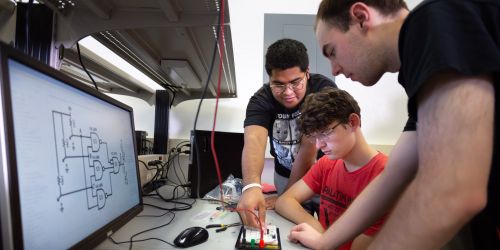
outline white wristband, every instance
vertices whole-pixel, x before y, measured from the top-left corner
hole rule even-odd
[[[246,191],[248,189],[253,187],[257,187],[261,189],[262,189],[262,185],[257,183],[252,183],[248,184],[242,188],[242,193]]]

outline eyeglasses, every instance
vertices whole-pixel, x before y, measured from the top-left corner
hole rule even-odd
[[[277,94],[281,94],[285,92],[290,86],[293,91],[301,90],[304,86],[304,79],[306,79],[307,73],[305,73],[304,76],[298,79],[296,79],[288,84],[270,84],[271,89]]]
[[[306,135],[307,140],[308,140],[312,143],[316,143],[316,140],[320,141],[325,142],[337,127],[343,123],[339,123],[334,126],[328,129],[316,134]]]

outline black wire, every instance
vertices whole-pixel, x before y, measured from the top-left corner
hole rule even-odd
[[[181,141],[169,152],[168,159],[168,163],[166,171],[166,176],[164,177],[168,177],[169,168],[170,166],[170,162],[175,160],[174,157],[177,156],[178,165],[184,180],[184,184],[188,184],[188,181],[184,172],[182,169],[180,162],[180,154],[182,151],[182,147],[191,147],[190,141]],[[174,163],[174,170],[178,180],[182,185],[182,181],[178,175]],[[177,152],[177,154],[173,156],[171,156],[173,152]],[[198,172],[198,177],[200,174],[198,170]],[[194,147],[192,151],[196,150],[194,149]],[[190,154],[192,153],[191,151]],[[199,190],[198,193],[199,195]]]
[[[188,182],[188,181],[184,172],[181,165],[180,158],[181,153],[186,153],[181,150],[184,145],[179,147],[178,147],[176,151],[179,152],[176,154],[176,158],[172,159],[174,168],[174,173],[175,171],[176,176],[181,184],[187,184]],[[183,179],[180,178],[178,174],[177,170],[178,168],[180,172],[183,178]],[[175,160],[177,160],[177,165],[175,164]]]
[[[129,241],[131,240],[127,241],[118,242],[115,240],[110,236],[108,238],[115,244],[117,245],[122,244],[128,243],[130,244],[136,242],[142,242],[150,240],[156,240],[161,241],[171,246],[175,247],[175,245],[171,243],[161,239],[157,238],[149,238],[137,240]]]
[[[116,242],[111,236],[107,237],[115,244],[123,244],[127,243],[131,244],[129,248],[130,249],[132,249],[132,243],[137,242],[142,242],[150,240],[157,240],[165,243],[171,246],[176,247],[175,245],[171,243],[161,239],[157,238],[149,238],[137,240],[132,240],[120,242]]]
[[[175,164],[175,159],[177,158],[179,168],[181,168],[180,160],[179,157],[182,151],[181,150],[183,146],[187,146],[189,143],[189,141],[183,141],[178,143],[176,147],[172,149],[169,153],[169,158],[166,163],[160,163],[155,165],[157,171],[152,179],[144,185],[143,192],[143,196],[147,196],[145,188],[146,188],[152,185],[154,191],[158,191],[156,190],[162,186],[157,186],[157,181],[162,180],[169,181],[181,187],[186,187],[187,181],[184,172],[180,169],[182,175],[185,181],[183,184],[182,180],[177,171]],[[181,183],[178,183],[168,179],[168,172],[171,166],[174,166],[174,170],[177,180]],[[156,169],[149,168],[145,162],[138,160],[149,170],[154,170]],[[177,188],[179,187],[175,187],[174,192]],[[172,156],[172,151],[174,153]]]
[[[159,181],[163,179],[164,173],[166,171],[165,168],[165,164],[167,163],[159,163],[157,166],[159,170],[159,174],[157,176],[156,181]]]
[[[170,167],[172,166],[174,161],[172,160],[175,158],[175,154],[170,161],[168,163],[166,167],[167,167],[166,170],[166,174],[168,177],[168,172],[170,171]],[[177,185],[181,185],[181,183],[178,183],[173,180],[169,179],[171,180],[168,180]],[[178,174],[175,171],[175,169],[174,167],[174,171],[176,175]]]
[[[167,214],[168,214],[172,211],[168,211],[160,215],[138,215],[135,217],[162,217]]]
[[[115,244],[123,244],[128,243],[130,244],[129,249],[132,249],[133,243],[136,242],[141,242],[149,240],[157,240],[165,243],[171,246],[175,246],[175,245],[162,239],[156,238],[155,237],[143,239],[135,240],[133,240],[133,238],[141,234],[157,229],[164,227],[168,225],[173,221],[175,217],[175,213],[171,211],[167,211],[167,212],[160,216],[164,216],[166,214],[172,214],[172,218],[166,223],[156,227],[141,231],[131,236],[128,241],[123,241],[119,242],[115,241],[112,237],[113,233],[107,237]],[[147,216],[142,216],[145,217]],[[153,216],[156,217],[158,216]]]
[[[177,188],[181,187],[184,191],[184,194],[181,196],[178,195],[176,196],[173,195],[174,199],[182,199],[183,196],[186,192],[186,187],[183,185],[178,185],[178,184],[173,182],[170,180],[165,180],[168,182],[164,185],[166,186],[170,186],[175,188],[174,189],[172,193],[174,194],[177,189]],[[150,194],[152,193],[146,194],[144,194],[143,197],[149,197],[156,198],[161,200],[161,199],[156,193]],[[169,184],[168,181],[172,182],[174,184]]]
[[[200,100],[195,117],[194,125],[193,127],[193,131],[195,131],[199,114],[200,108],[207,91],[208,85],[210,81],[213,69],[215,59],[218,45],[218,43],[220,36],[220,25],[221,15],[222,11],[219,10],[217,25],[216,39],[215,40],[214,46],[210,68],[208,74],[207,80],[204,87],[203,91],[201,95]]]
[[[182,147],[187,146],[191,143],[190,142],[186,140],[187,141],[182,141],[177,144],[174,148],[172,148],[168,155],[168,159],[172,158],[170,157],[173,152],[179,152]]]
[[[186,187],[181,186],[181,187],[183,191],[182,195],[179,195],[178,191],[177,194],[176,192],[177,197],[182,197],[186,195],[187,193]]]
[[[182,183],[182,181],[177,171],[177,169],[175,165],[175,160],[176,158],[179,163],[178,165],[180,166],[180,153],[177,153],[172,160],[172,162],[174,173],[177,178],[177,181],[178,179],[179,183]]]
[[[192,203],[190,203],[179,201],[179,199],[187,193],[186,189],[187,185],[171,185],[169,186],[174,186],[174,191],[173,189],[171,198],[167,198],[162,195],[159,191],[159,187],[154,189],[155,194],[144,194],[143,197],[148,197],[157,198],[165,202],[172,203],[175,205],[174,208],[169,208],[169,209],[150,204],[143,203],[145,204],[143,205],[147,205],[155,207],[160,209],[164,209],[174,211],[182,211],[187,210],[192,208],[192,206],[196,201],[194,198]],[[183,189],[184,193],[180,197],[177,191],[179,188]],[[178,204],[184,206],[180,207],[177,207]],[[168,180],[169,181],[173,182],[171,181],[173,180]]]
[[[168,179],[168,174],[171,160],[173,157],[172,155],[175,151],[176,153],[176,148],[172,148],[169,152],[167,156],[167,160],[165,174],[164,178]]]
[[[168,178],[168,174],[170,167],[172,164],[172,160],[175,156],[175,155],[173,156],[169,156],[169,158],[166,163],[165,162],[163,169],[164,167],[165,174],[163,175],[166,180],[170,181],[175,184],[178,185],[182,185],[179,183],[177,183],[172,180],[169,180]]]
[[[177,166],[179,167],[179,171],[180,171],[183,178],[184,184],[186,184],[188,182],[185,174],[184,175],[184,170],[183,172],[181,165],[180,158],[178,155],[177,160]],[[182,180],[178,180],[181,182],[182,182]]]
[[[192,205],[188,204],[189,203],[175,202],[171,201],[169,202],[176,203],[182,203],[182,205],[185,205],[189,207],[183,207],[179,208],[177,207],[171,208],[167,208],[156,205],[151,204],[147,203],[143,203],[143,205],[152,207],[163,210],[168,211],[183,211],[191,209]]]
[[[78,56],[80,63],[82,67],[89,77],[93,83],[97,91],[99,91],[98,87],[96,83],[91,75],[86,68],[82,60],[81,54],[80,51],[79,43],[77,42],[76,44]]]
[[[170,109],[172,107],[176,94],[176,92],[172,91],[171,90],[172,94],[172,99],[169,106],[170,106]]]
[[[172,212],[172,216],[171,220],[166,223],[162,225],[145,230],[142,231],[135,234],[130,237],[130,245],[129,249],[132,249],[133,241],[134,243],[133,238],[141,234],[154,230],[164,227],[168,225],[172,222],[175,217],[175,213]],[[153,239],[157,239],[172,246],[174,245],[166,241],[156,238],[151,238]]]
[[[155,166],[157,171],[155,173],[155,174],[151,180],[144,184],[142,190],[143,196],[145,196],[146,192],[145,193],[145,188],[151,185],[153,185],[154,190],[155,189],[159,188],[155,186],[155,182],[157,181],[160,176],[161,178],[161,169],[157,166],[162,164],[156,164]],[[151,170],[155,170],[156,169],[149,169]]]
[[[147,170],[156,170],[158,169],[151,168],[143,161],[141,160],[137,160],[144,165]]]
[[[178,198],[182,197],[187,194],[186,189],[186,187],[182,185],[178,185],[180,186],[176,186],[173,191],[174,195],[176,194]],[[177,188],[182,188],[183,192],[184,191],[182,195],[179,195],[178,192],[175,191],[179,189]]]
[[[172,211],[182,211],[187,210],[192,208],[192,204],[194,204],[195,203],[190,204],[185,202],[177,201],[178,198],[175,197],[175,190],[180,186],[176,186],[172,194],[172,198],[166,198],[159,193],[158,189],[155,190],[156,193],[159,198],[166,202],[173,203],[175,204],[174,210]],[[177,208],[176,204],[184,205],[186,207]]]
[[[162,239],[156,238],[149,238],[137,240],[133,240],[133,238],[141,234],[154,230],[164,227],[168,225],[172,222],[175,217],[175,213],[171,212],[169,212],[173,215],[171,219],[166,223],[159,226],[155,227],[145,230],[139,232],[131,236],[128,241],[117,242],[111,237],[112,235],[109,236],[109,237],[114,244],[120,244],[129,243],[129,249],[132,249],[133,243],[136,242],[141,242],[149,240],[157,240],[165,243],[175,247],[175,245]]]
[[[142,186],[142,192],[144,197],[145,192],[145,188],[149,186],[150,185],[154,185],[153,183],[155,182],[158,175],[159,174],[159,170],[157,166],[155,164],[155,168],[151,168],[143,161],[142,160],[138,160],[139,162],[143,164],[148,171],[156,170],[155,174],[151,180],[146,183]]]
[[[193,137],[195,134],[196,128],[200,110],[201,109],[201,105],[206,94],[207,89],[210,81],[213,69],[215,59],[219,40],[220,36],[220,28],[221,24],[220,24],[222,13],[222,11],[219,11],[218,19],[217,24],[216,38],[214,43],[214,47],[212,56],[212,60],[211,60],[209,73],[202,93],[195,117],[195,119],[193,129]],[[199,166],[198,165],[200,161],[197,159],[198,164],[196,165],[197,171],[197,173],[196,197],[200,197],[200,180],[201,170]],[[193,139],[191,147],[193,149],[191,153],[194,153],[195,150],[197,150],[196,139]],[[195,154],[198,156],[199,158],[199,154]]]
[[[188,141],[180,141],[175,147],[170,150],[167,157],[168,157],[167,163],[165,171],[166,171],[165,175],[162,176],[167,179],[168,179],[168,174],[171,166],[175,167],[174,168],[174,172],[179,182],[178,185],[186,184],[187,180],[180,163],[180,155],[182,152],[182,147],[188,146],[190,142]],[[183,179],[181,179],[177,171],[176,165],[175,164],[175,160],[177,160],[177,165],[183,177]],[[175,183],[172,179],[171,181]]]
[[[183,148],[181,147],[186,146],[190,143],[187,139],[186,141],[182,141],[177,144],[175,148],[176,148],[176,149],[180,147]],[[182,144],[186,144],[187,145],[182,145]]]

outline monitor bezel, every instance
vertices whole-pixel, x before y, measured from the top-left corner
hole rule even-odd
[[[75,88],[110,104],[129,112],[131,117],[131,130],[134,147],[134,154],[137,156],[134,121],[132,108],[56,70],[47,65],[42,63],[10,46],[0,42],[0,78],[1,76],[0,93],[3,110],[3,116],[2,118],[5,138],[4,142],[6,152],[1,152],[6,159],[2,159],[3,163],[6,163],[8,167],[3,168],[5,184],[6,194],[9,204],[9,211],[7,211],[11,223],[10,230],[10,235],[5,232],[3,236],[7,235],[11,237],[13,249],[23,249],[22,223],[18,180],[16,154],[14,140],[14,129],[10,85],[8,60],[10,59],[18,62],[66,84],[71,87]],[[143,210],[143,202],[141,190],[138,163],[138,158],[135,156],[135,161],[137,177],[137,188],[139,196],[139,203],[128,210],[99,229],[71,247],[71,249],[86,249],[94,247],[106,239],[108,235],[121,227]]]

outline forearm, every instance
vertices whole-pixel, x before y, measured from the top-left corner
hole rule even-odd
[[[264,154],[266,146],[267,136],[267,129],[263,127],[255,125],[246,126],[245,128],[244,138],[245,142],[242,154],[242,172],[244,185],[252,183],[261,183],[261,178],[264,162]],[[237,207],[240,212],[240,215],[243,223],[248,226],[257,227],[261,224],[265,223],[265,201],[261,190],[256,187],[251,187],[242,193]],[[258,219],[252,216],[249,211],[258,210]]]
[[[242,158],[242,169],[243,181],[244,185],[251,183],[261,183],[261,176],[263,171],[264,165],[264,161],[263,157],[260,157],[254,154],[249,154],[244,152]]]
[[[444,73],[430,80],[420,95],[418,114],[419,119],[418,134],[419,171],[415,179],[401,199],[384,227],[373,243],[373,248],[394,249],[439,249],[471,218],[485,206],[489,170],[491,165],[493,139],[494,90],[488,77],[465,77]]]
[[[277,201],[275,205],[275,209],[277,213],[293,222],[297,224],[303,223],[307,223],[315,229],[320,232],[324,232],[323,228],[317,219],[316,219],[306,211],[298,201],[292,198],[286,197],[281,196]]]
[[[422,194],[417,181],[411,184],[400,200],[383,229],[377,236],[370,249],[439,249],[472,217],[474,213],[466,213],[457,207],[468,205],[457,202],[450,202],[449,197],[444,197],[435,193]],[[427,186],[431,192],[436,191]]]
[[[245,142],[242,154],[242,169],[243,181],[244,185],[251,183],[261,183],[261,177],[264,166],[264,158],[266,146],[267,138],[267,129],[256,125],[255,125],[245,127]]]

